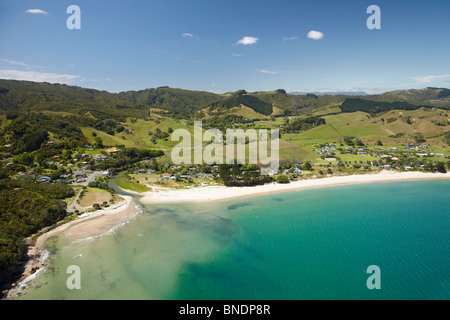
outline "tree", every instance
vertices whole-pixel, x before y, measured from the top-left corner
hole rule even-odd
[[[225,182],[227,182],[230,178],[230,169],[228,164],[220,164],[219,167],[219,175],[221,180]]]
[[[157,164],[156,160],[153,160],[151,164],[150,169],[153,170],[158,171],[159,169],[158,162]]]
[[[100,137],[96,137],[95,140],[96,147],[102,149],[100,148],[104,148],[103,141]]]
[[[379,139],[376,144],[376,145],[381,146],[383,146],[383,144],[381,140]]]
[[[311,171],[312,167],[311,163],[309,161],[305,163],[304,162],[303,169],[303,170],[307,171]]]
[[[355,139],[357,140],[355,141],[357,146],[364,146],[364,144],[361,139],[357,138],[359,139]]]
[[[24,165],[29,166],[34,163],[35,158],[33,154],[31,154],[24,152],[20,157],[19,155],[18,161],[19,163]]]
[[[436,171],[440,172],[441,173],[447,173],[446,169],[445,168],[444,163],[440,162],[437,162],[436,167]]]
[[[29,152],[37,150],[41,147],[41,145],[48,137],[49,136],[47,131],[42,129],[35,132],[24,137],[25,151]]]
[[[288,176],[284,175],[281,175],[277,177],[277,182],[280,183],[288,183],[289,181],[289,180]]]

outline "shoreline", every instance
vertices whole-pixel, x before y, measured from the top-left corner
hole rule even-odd
[[[49,231],[42,234],[29,245],[27,253],[28,260],[24,264],[24,268],[21,275],[13,284],[10,289],[7,290],[6,299],[14,298],[21,295],[24,290],[28,287],[28,282],[38,275],[46,267],[46,260],[49,254],[45,249],[45,244],[47,240],[54,237],[63,235],[70,241],[76,241],[90,239],[104,235],[113,230],[119,226],[129,222],[139,211],[134,200],[131,196],[122,196],[125,200],[111,207],[105,209],[87,213],[80,216],[74,220],[61,225]]]
[[[274,183],[251,187],[237,187],[213,186],[197,187],[189,189],[179,189],[159,188],[154,191],[149,191],[142,193],[124,191],[128,193],[143,196],[139,201],[143,204],[188,203],[198,203],[224,201],[248,197],[319,188],[367,183],[406,181],[435,180],[450,179],[450,173],[397,172],[385,170],[379,173],[359,175],[324,177],[326,178],[300,180],[284,184]],[[59,226],[39,236],[28,248],[27,254],[28,258],[24,265],[24,269],[19,279],[17,279],[11,288],[7,290],[6,299],[17,297],[28,287],[27,283],[39,274],[46,266],[46,259],[49,255],[44,246],[47,240],[53,237],[62,235],[71,242],[90,239],[104,235],[112,231],[117,227],[129,223],[139,210],[132,196],[120,195],[126,200],[109,208],[84,214],[74,220]]]
[[[386,182],[427,180],[446,179],[450,179],[450,173],[445,173],[404,172],[388,171],[385,170],[381,172],[373,174],[353,175],[328,177],[317,179],[308,179],[291,182],[287,184],[281,184],[275,183],[257,186],[247,187],[239,187],[211,186],[177,190],[160,188],[156,191],[150,191],[140,194],[143,196],[140,200],[141,203],[146,204],[180,203],[195,203],[223,201],[262,195],[326,187],[338,186],[367,183]]]

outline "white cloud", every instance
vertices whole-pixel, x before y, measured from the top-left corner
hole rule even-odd
[[[243,55],[241,54],[232,53],[231,55],[234,57],[240,57]]]
[[[308,38],[315,40],[319,40],[323,38],[324,36],[324,34],[322,32],[311,30],[307,35]]]
[[[244,37],[238,41],[235,45],[241,45],[239,44],[246,45],[251,45],[256,44],[259,40],[259,38],[248,36],[246,36]]]
[[[189,38],[187,37],[193,38],[194,36],[194,34],[190,33],[182,33],[182,37],[184,37]]]
[[[1,59],[1,61],[5,62],[11,65],[16,65],[25,67],[29,69],[32,68],[44,68],[44,67],[33,65],[25,63],[18,61],[7,59]]]
[[[290,41],[298,39],[298,36],[294,36],[290,37],[282,37],[282,40],[286,42],[286,41]]]
[[[47,73],[32,71],[25,71],[6,69],[0,69],[0,79],[22,80],[29,81],[38,82],[61,83],[69,84],[75,80],[82,78],[78,75],[71,75],[63,74]]]
[[[418,82],[415,84],[423,84],[432,82],[434,80],[438,79],[449,78],[450,76],[450,74],[446,74],[442,75],[430,75],[419,77],[414,77],[412,78]]]
[[[49,13],[47,13],[47,12],[40,9],[30,9],[25,12],[27,13],[34,14],[49,15]]]
[[[267,74],[275,74],[278,72],[275,72],[263,69],[260,69],[256,70],[256,71]]]

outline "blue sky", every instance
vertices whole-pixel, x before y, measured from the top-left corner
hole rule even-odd
[[[1,0],[0,5],[0,78],[64,83],[116,92],[165,86],[222,93],[242,89],[253,92],[283,88],[289,91],[363,91],[374,93],[399,89],[433,87],[450,87],[450,1],[320,0],[165,0],[158,1],[140,0],[69,0]],[[65,12],[70,5],[77,5],[81,10],[81,30],[69,30],[65,24],[70,15]],[[378,5],[381,10],[381,30],[368,30],[366,23],[370,15],[365,12],[370,5]],[[308,38],[310,31],[315,31],[320,37]]]

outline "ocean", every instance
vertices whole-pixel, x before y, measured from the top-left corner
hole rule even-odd
[[[104,236],[69,244],[59,237],[52,238],[47,244],[49,255],[47,268],[30,282],[30,287],[19,299],[91,299],[224,300],[385,299],[450,299],[450,180],[445,180],[379,183],[329,187],[265,195],[220,202],[193,204],[163,204],[142,206],[143,211],[127,224]],[[67,283],[72,274],[67,272],[70,266],[76,266],[79,271],[77,280],[81,289],[69,289]],[[381,289],[369,289],[368,280],[373,274],[368,272],[369,266],[379,266],[377,281]]]

